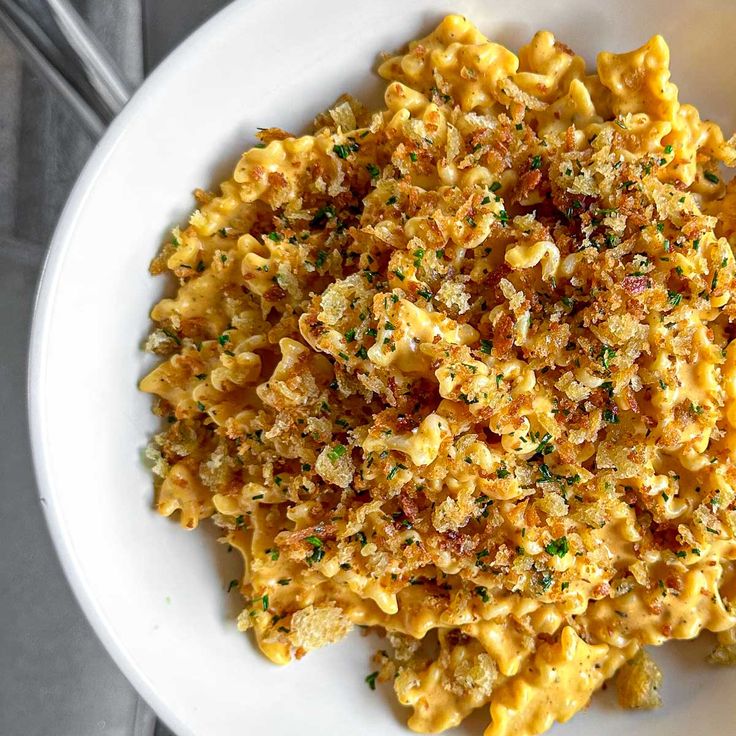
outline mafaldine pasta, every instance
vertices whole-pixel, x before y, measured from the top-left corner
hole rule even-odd
[[[489,713],[485,736],[532,736],[571,718],[616,671],[619,700],[626,707],[656,707],[661,673],[643,647],[720,631],[713,663],[736,661],[736,261],[736,184],[723,180],[722,167],[736,164],[735,142],[679,99],[669,74],[669,49],[659,35],[629,54],[599,53],[596,72],[549,32],[541,31],[516,54],[489,40],[465,18],[449,15],[433,32],[379,66],[386,84],[385,109],[373,113],[347,95],[316,119],[313,134],[296,137],[275,127],[263,130],[217,193],[196,191],[198,207],[186,227],[175,228],[150,269],[176,279],[176,293],[155,305],[149,347],[162,361],[142,382],[164,424],[148,450],[157,474],[156,507],[190,530],[209,517],[244,558],[239,629],[253,632],[263,654],[279,665],[343,638],[356,625],[378,628],[387,636],[366,683],[391,682],[415,732],[437,732],[455,726],[478,707]]]

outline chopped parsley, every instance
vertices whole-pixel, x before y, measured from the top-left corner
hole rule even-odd
[[[605,421],[610,424],[619,424],[619,418],[617,414],[614,410],[610,409],[606,409],[602,412],[602,416]]]
[[[338,459],[346,454],[346,450],[345,446],[341,444],[337,444],[337,445],[327,452],[327,457],[333,464],[337,462]]]
[[[714,173],[710,171],[705,171],[704,173],[704,177],[710,182],[714,184],[718,184],[720,181],[719,176]]]
[[[540,465],[540,478],[536,481],[540,483],[552,482],[555,480],[555,476],[553,476],[548,466],[544,463]]]
[[[365,682],[367,683],[371,690],[376,690],[376,680],[378,676],[378,672],[374,671],[365,677]]]
[[[347,159],[351,152],[355,152],[360,149],[360,145],[356,142],[352,142],[348,144],[341,144],[333,146],[333,151],[339,158],[343,159]]]
[[[328,254],[323,250],[319,250],[315,262],[315,267],[319,269],[324,265],[326,259]]]
[[[405,465],[399,463],[393,466],[387,475],[387,480],[392,480],[400,470],[407,469]]]
[[[319,208],[309,224],[314,227],[324,227],[328,220],[336,217],[336,212],[332,204],[324,207]]]
[[[552,438],[551,433],[546,433],[541,439],[538,445],[533,454],[535,455],[538,454],[547,455],[554,451],[554,447],[549,443]]]
[[[545,546],[545,551],[550,555],[562,558],[569,552],[569,545],[566,536],[561,537],[553,540]]]
[[[483,603],[488,603],[490,599],[486,586],[475,586],[474,593],[481,599]]]
[[[678,292],[672,290],[668,290],[667,294],[668,298],[668,302],[674,307],[679,305],[682,299],[682,295]]]
[[[546,592],[552,586],[553,580],[553,575],[548,571],[540,573],[538,580],[543,592]]]
[[[610,369],[611,362],[616,355],[616,350],[604,344],[601,350],[600,359],[603,366],[606,370]]]

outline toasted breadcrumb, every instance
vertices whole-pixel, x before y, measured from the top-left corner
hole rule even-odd
[[[483,652],[472,658],[464,659],[454,670],[452,678],[447,687],[450,691],[456,694],[472,693],[476,697],[483,698],[488,697],[491,693],[498,674],[497,667],[491,656]]]
[[[159,355],[168,355],[176,349],[178,343],[176,338],[163,329],[157,329],[152,332],[147,339],[144,348],[147,351]]]
[[[345,637],[352,630],[353,625],[338,606],[332,604],[316,607],[311,605],[294,613],[291,619],[290,631],[288,638],[294,648],[303,652],[307,652],[338,641]]]
[[[388,640],[392,648],[394,659],[399,662],[409,662],[421,645],[421,641],[413,637],[408,636],[400,632],[388,631],[387,636]]]
[[[165,478],[169,471],[169,465],[163,456],[159,447],[155,443],[151,442],[146,446],[145,453],[146,458],[152,463],[151,468],[152,472],[157,476],[161,478]]]
[[[736,665],[736,626],[717,635],[718,644],[708,656],[707,661],[712,664],[726,666],[731,666]]]
[[[660,707],[662,703],[659,692],[662,682],[662,674],[660,669],[644,650],[640,650],[634,658],[626,663],[620,668],[616,680],[617,695],[619,704],[625,709],[655,709]]]

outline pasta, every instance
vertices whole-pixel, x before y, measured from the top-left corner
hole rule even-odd
[[[152,273],[173,273],[179,289],[154,307],[148,348],[164,359],[141,383],[165,425],[148,449],[157,481],[157,510],[191,529],[210,516],[244,560],[240,630],[253,630],[263,654],[280,665],[345,636],[354,625],[380,627],[389,638],[367,683],[391,681],[415,731],[436,732],[456,725],[477,707],[490,711],[486,736],[532,736],[572,717],[623,665],[618,696],[626,707],[656,707],[661,673],[641,647],[720,631],[713,662],[732,662],[736,627],[736,300],[736,189],[722,180],[721,167],[736,165],[736,144],[679,98],[669,73],[669,49],[659,35],[629,54],[600,53],[596,73],[549,32],[541,31],[516,54],[489,40],[465,18],[448,15],[430,35],[382,63],[378,73],[387,81],[384,110],[372,113],[347,95],[316,120],[314,133],[297,138],[277,128],[264,129],[217,194],[197,191],[198,209],[152,262]]]

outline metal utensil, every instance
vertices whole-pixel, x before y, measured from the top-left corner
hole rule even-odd
[[[131,91],[122,74],[82,19],[67,0],[0,0],[0,25],[34,67],[63,97],[77,114],[83,125],[94,138],[99,138],[130,97]]]

